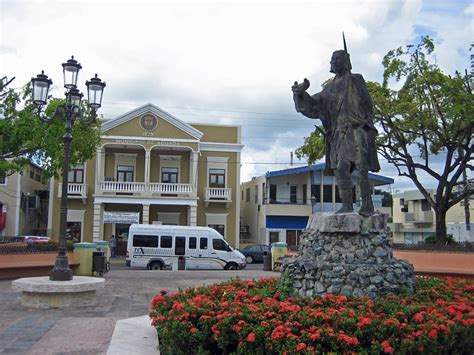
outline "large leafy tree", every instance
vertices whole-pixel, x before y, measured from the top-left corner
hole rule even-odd
[[[457,73],[452,76],[445,74],[433,61],[434,44],[430,38],[424,37],[417,46],[409,46],[389,51],[383,61],[384,71],[382,84],[369,82],[368,86],[373,100],[375,120],[379,130],[378,151],[386,160],[397,168],[399,176],[409,177],[429,203],[435,213],[437,241],[443,244],[446,240],[446,212],[453,206],[473,192],[467,188],[461,189],[463,171],[473,171],[472,157],[474,148],[473,130],[474,126],[474,100],[468,76]],[[314,139],[321,139],[315,131],[300,149],[308,157],[307,151],[313,151],[311,145],[318,147],[321,143],[314,143]],[[436,182],[435,192],[433,196],[427,188],[428,179]]]
[[[45,170],[47,176],[59,176],[62,169],[63,153],[63,137],[65,130],[65,119],[60,115],[56,117],[49,123],[41,121],[35,114],[36,110],[31,98],[31,89],[29,83],[19,92],[9,88],[6,81],[0,87],[0,111],[3,116],[0,120],[0,172],[8,175],[17,172],[22,172],[31,160],[39,163]],[[97,128],[98,122],[91,124],[83,124],[81,120],[77,119],[73,128],[73,139],[71,147],[70,166],[89,160],[93,155],[100,140],[99,132]],[[54,110],[65,101],[58,99],[52,99],[44,114],[49,117],[53,117]],[[82,117],[86,120],[91,119],[91,113],[84,102],[82,109]]]

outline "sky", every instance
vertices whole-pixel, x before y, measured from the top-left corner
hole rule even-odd
[[[83,67],[79,75],[80,90],[87,91],[84,82],[96,74],[107,83],[99,114],[105,119],[114,118],[150,102],[187,123],[221,123],[241,126],[243,148],[241,160],[241,181],[247,181],[266,172],[289,168],[291,152],[301,145],[318,122],[295,112],[291,89],[293,82],[308,78],[312,85],[307,91],[312,94],[321,91],[321,84],[332,76],[329,72],[329,61],[333,51],[342,48],[342,34],[344,30],[354,73],[361,73],[367,81],[381,81],[383,70],[381,60],[388,50],[410,44],[417,44],[422,36],[430,35],[436,43],[436,62],[447,73],[462,71],[470,66],[469,48],[474,39],[474,2],[467,0],[381,0],[245,1],[198,1],[44,0],[0,0],[0,75],[16,78],[11,86],[19,89],[42,70],[53,80],[52,96],[63,97],[62,64],[73,55]],[[406,178],[398,177],[396,169],[380,158],[382,169],[379,173],[395,179],[393,192],[415,189],[413,183]],[[427,178],[423,180],[429,188],[436,183]],[[306,165],[294,157],[294,167]]]

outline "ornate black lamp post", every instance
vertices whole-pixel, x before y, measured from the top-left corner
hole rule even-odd
[[[104,88],[107,85],[96,76],[86,83],[88,94],[88,100],[92,113],[92,118],[87,120],[80,116],[80,105],[83,94],[77,89],[77,84],[78,74],[82,66],[72,57],[67,62],[62,64],[63,68],[65,93],[66,100],[65,104],[59,105],[51,118],[46,117],[40,113],[47,102],[49,89],[52,82],[43,72],[31,80],[32,82],[33,100],[38,108],[38,116],[42,121],[49,122],[58,116],[66,120],[66,125],[64,137],[64,153],[62,177],[62,187],[60,221],[59,249],[54,268],[49,272],[50,280],[57,281],[67,281],[72,280],[73,276],[69,266],[66,251],[66,236],[67,214],[68,190],[68,181],[70,150],[72,138],[72,129],[75,121],[78,117],[83,123],[90,124],[95,122],[97,109],[101,107],[102,96]]]

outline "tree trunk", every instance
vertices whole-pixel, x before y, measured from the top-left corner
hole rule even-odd
[[[435,212],[436,228],[436,242],[439,244],[446,244],[447,239],[446,218],[446,209],[442,208],[440,208]]]

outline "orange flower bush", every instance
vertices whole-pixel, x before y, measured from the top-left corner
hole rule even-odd
[[[291,290],[279,279],[268,278],[257,281],[235,280],[206,287],[189,289],[170,295],[163,291],[153,299],[151,313],[152,323],[157,329],[161,352],[165,354],[187,354],[191,351],[200,354],[230,353],[241,354],[257,353],[262,354],[310,354],[323,352],[388,354],[429,352],[434,353],[468,353],[474,349],[474,283],[453,279],[417,278],[417,293],[382,297],[375,300],[364,297],[352,297],[329,295],[312,299],[291,296]]]

